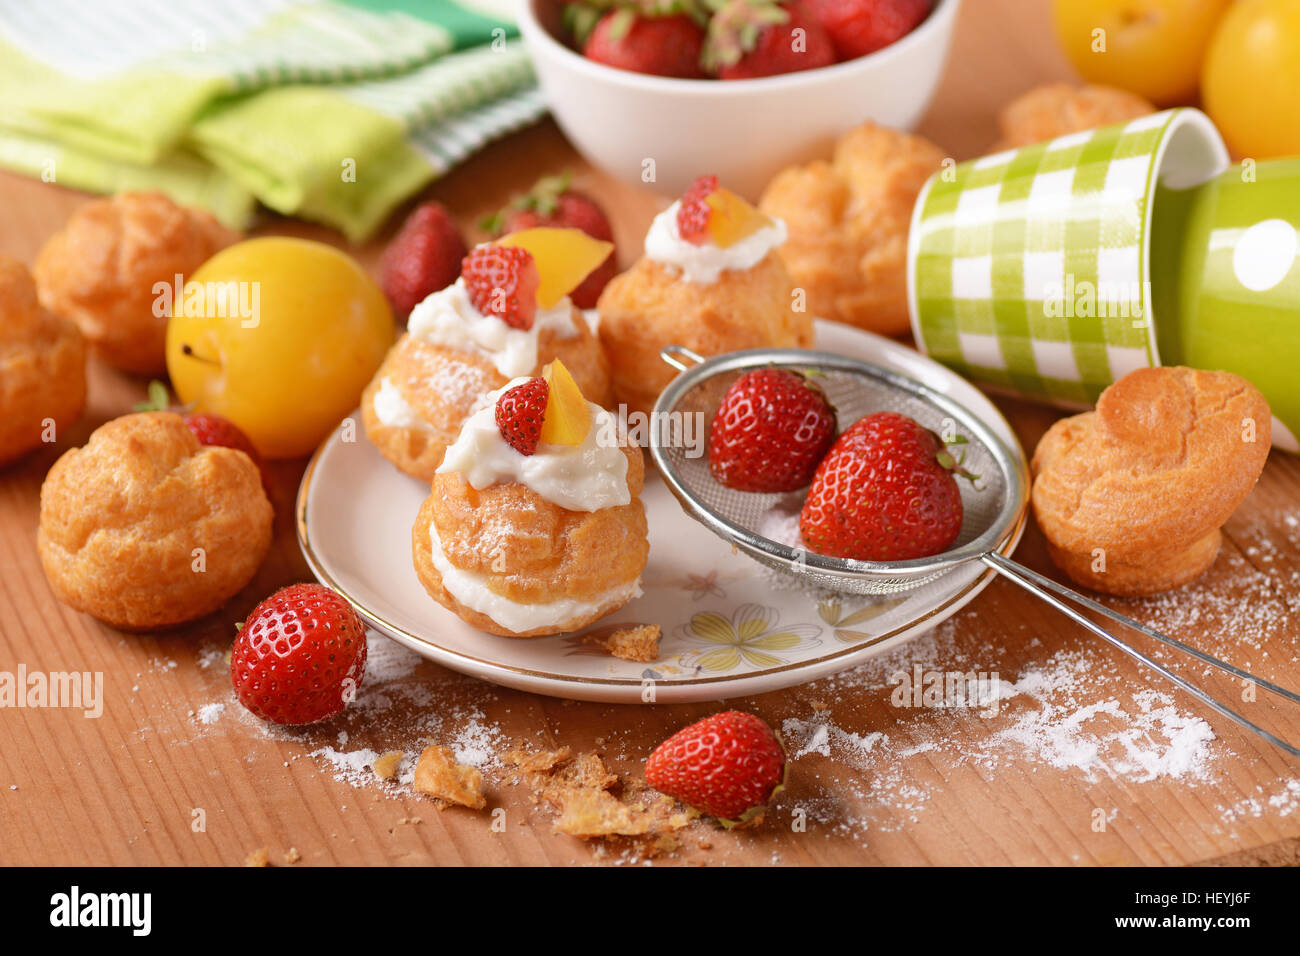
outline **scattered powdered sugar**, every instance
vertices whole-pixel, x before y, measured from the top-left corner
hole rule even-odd
[[[1204,649],[1219,656],[1235,652],[1233,663],[1250,667],[1240,653],[1244,647],[1256,660],[1269,657],[1269,651],[1292,651],[1288,656],[1292,661],[1300,660],[1300,647],[1288,634],[1289,610],[1281,594],[1300,590],[1300,579],[1281,586],[1274,573],[1257,572],[1234,548],[1224,546],[1218,564],[1207,577],[1186,587],[1151,597],[1118,602],[1115,606],[1121,612],[1168,634],[1182,633],[1194,636]],[[1224,587],[1223,577],[1231,577],[1231,587]]]
[[[1139,783],[1166,777],[1204,779],[1208,768],[1209,744],[1216,737],[1206,720],[1178,710],[1170,694],[1147,687],[1132,695],[1132,706],[1125,707],[1115,696],[1080,706],[1078,700],[1081,692],[1090,697],[1099,689],[1089,678],[1092,656],[1083,652],[1058,652],[1040,668],[1028,671],[1020,680],[1001,691],[1003,702],[1025,694],[1039,705],[1025,709],[1009,726],[995,731],[986,742],[991,749],[1005,743],[1018,745],[1032,758],[1059,769],[1081,771],[1090,782],[1101,776],[1120,777]]]
[[[334,770],[333,777],[336,781],[345,782],[355,787],[365,786],[378,780],[371,769],[375,761],[382,755],[378,752],[368,748],[359,748],[348,752],[334,747],[325,746],[311,752],[310,756],[324,760]]]
[[[205,670],[226,665],[227,661],[228,648],[215,644],[203,646],[199,652],[197,662],[200,669]]]
[[[323,746],[311,751],[310,756],[324,761],[331,769],[335,780],[358,788],[379,784],[380,780],[373,771],[374,761],[390,750],[402,751],[403,757],[389,789],[392,794],[408,792],[413,781],[415,764],[424,747],[435,743],[451,750],[457,762],[485,770],[499,768],[499,756],[508,743],[506,735],[479,710],[472,708],[450,708],[440,715],[426,715],[413,721],[407,732],[390,735],[382,749],[364,746],[347,749],[349,735],[341,733],[336,744]]]
[[[501,746],[506,741],[502,732],[496,725],[485,722],[481,713],[473,713],[463,720],[460,727],[453,731],[444,742],[453,752],[458,762],[482,769],[496,765]]]
[[[332,769],[335,779],[359,788],[381,783],[372,770],[375,759],[394,749],[404,753],[396,775],[385,787],[394,794],[409,790],[419,753],[431,743],[449,747],[457,761],[483,770],[499,766],[499,755],[509,743],[501,728],[487,717],[480,705],[495,696],[493,688],[456,675],[442,674],[437,679],[419,671],[423,658],[394,641],[373,632],[369,636],[366,674],[356,699],[342,717],[353,730],[342,729],[334,743],[316,748],[310,755],[323,761]],[[359,741],[349,749],[354,737]]]
[[[850,770],[833,791],[797,801],[812,818],[849,830],[892,831],[914,821],[943,782],[965,765],[994,781],[1003,769],[1046,767],[1076,775],[1085,785],[1112,778],[1135,784],[1166,781],[1194,783],[1212,780],[1216,735],[1207,721],[1186,709],[1173,688],[1137,685],[1119,679],[1116,662],[1101,647],[1066,648],[1024,666],[1014,679],[999,678],[970,700],[914,707],[910,694],[899,696],[900,676],[923,672],[969,670],[958,640],[967,611],[889,654],[800,689],[801,698],[823,701],[871,693],[894,698],[896,719],[890,726],[857,729],[840,725],[820,701],[811,715],[786,717],[780,728],[792,763],[821,757]]]
[[[1257,786],[1257,795],[1244,798],[1229,806],[1222,807],[1220,811],[1225,821],[1232,822],[1245,817],[1258,818],[1271,811],[1282,817],[1287,817],[1300,810],[1300,779],[1282,780],[1280,788],[1270,793],[1266,793],[1262,785]]]
[[[205,725],[210,725],[216,723],[220,718],[225,708],[225,704],[220,702],[214,702],[203,705],[197,710],[197,718],[199,722]]]
[[[368,638],[366,668],[364,683],[382,684],[412,677],[422,659],[419,655],[395,641],[380,636],[371,632]]]

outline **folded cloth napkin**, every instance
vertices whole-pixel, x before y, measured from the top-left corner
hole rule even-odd
[[[246,227],[258,199],[276,211],[332,224],[354,241],[367,238],[399,203],[491,139],[538,118],[544,110],[526,57],[507,18],[461,0],[249,0],[124,0],[92,5],[79,0],[0,0],[0,166],[93,192],[157,187],[182,202],[205,207],[230,226]]]

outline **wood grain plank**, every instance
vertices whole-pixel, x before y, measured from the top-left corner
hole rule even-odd
[[[309,865],[540,865],[624,861],[621,856],[552,832],[552,815],[493,770],[488,807],[506,810],[506,832],[492,832],[488,814],[438,809],[417,794],[335,779],[335,767],[313,753],[349,734],[347,748],[419,748],[420,738],[453,735],[474,724],[493,730],[498,750],[507,742],[600,751],[619,774],[634,775],[657,741],[718,705],[618,706],[557,700],[494,687],[423,661],[324,729],[271,731],[238,712],[221,658],[239,621],[263,595],[283,584],[311,578],[293,540],[292,502],[303,463],[275,464],[276,537],[272,552],[253,583],[217,615],[175,633],[123,635],[58,605],[43,576],[34,548],[40,482],[57,455],[143,396],[145,384],[92,361],[88,415],[59,442],[0,472],[0,668],[89,669],[105,674],[105,715],[96,721],[58,710],[0,710],[0,863],[119,864],[239,864],[254,847],[267,846],[276,861],[292,845]],[[885,677],[872,669],[731,703],[797,729],[826,719],[844,735],[884,734],[893,748],[886,755],[809,752],[792,761],[788,790],[760,831],[693,830],[666,864],[1069,864],[1100,865],[1295,862],[1300,852],[1300,816],[1286,786],[1295,779],[1295,762],[1243,732],[1214,720],[1213,771],[1206,780],[1086,773],[994,741],[1017,711],[993,717],[893,707]],[[1110,604],[1285,685],[1300,686],[1300,516],[1300,461],[1275,452],[1256,491],[1228,525],[1224,553],[1205,580],[1175,598]],[[958,159],[977,154],[995,138],[995,113],[1007,99],[1037,83],[1070,76],[1048,31],[1046,5],[1026,0],[981,0],[965,4],[947,74],[922,130]],[[994,581],[969,607],[905,652],[944,667],[995,671],[1011,683],[1038,672],[1057,655],[1072,655],[1097,677],[1080,705],[1113,698],[1128,714],[1152,680],[1138,666],[1004,581]],[[610,181],[580,160],[551,123],[542,123],[489,148],[427,190],[466,224],[499,207],[541,173],[572,168],[578,186],[600,197],[611,212],[625,267],[663,198]],[[86,196],[0,172],[0,251],[29,262]],[[1058,414],[1029,403],[996,399],[1030,449]],[[1300,739],[1300,716],[1261,698],[1242,707],[1282,734]],[[324,228],[267,215],[256,231],[341,241]],[[1040,535],[1031,524],[1016,556],[1030,567],[1055,576]],[[375,242],[349,250],[372,271],[396,221]],[[1180,665],[1216,692],[1237,699],[1236,684]],[[196,712],[213,701],[227,705],[217,721],[205,725]],[[195,808],[207,813],[203,831],[191,828]],[[1163,661],[1171,655],[1134,640]]]

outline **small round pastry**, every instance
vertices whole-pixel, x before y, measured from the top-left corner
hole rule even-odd
[[[430,482],[445,452],[470,414],[487,402],[487,396],[515,377],[537,375],[543,366],[558,358],[568,367],[583,393],[599,404],[610,404],[612,395],[608,362],[600,345],[583,316],[565,293],[551,304],[536,303],[526,328],[515,327],[498,315],[480,310],[474,300],[473,277],[461,279],[424,299],[409,315],[408,330],[391,350],[362,396],[361,417],[368,436],[377,449],[403,472]],[[542,235],[542,242],[574,243],[577,251],[592,260],[610,245],[582,236],[577,230],[540,228],[516,233],[501,242]],[[533,259],[540,269],[552,267],[544,249]],[[580,282],[585,273],[581,264],[564,281]]]
[[[640,594],[640,576],[648,560],[647,522],[639,496],[645,476],[641,449],[619,443],[614,416],[593,403],[556,397],[527,417],[544,420],[542,441],[534,435],[533,451],[526,456],[504,437],[496,416],[498,405],[521,385],[531,388],[544,379],[520,378],[493,395],[493,403],[471,416],[433,479],[432,492],[421,508],[411,533],[416,574],[433,599],[476,628],[507,637],[536,637],[579,629],[616,610]],[[570,419],[557,436],[546,435],[558,417]],[[575,404],[589,421],[575,430]],[[571,444],[549,443],[547,437],[560,437]],[[562,384],[553,384],[552,394],[565,391]]]
[[[1066,83],[1056,83],[1035,87],[1008,103],[1000,112],[998,122],[1001,138],[989,151],[994,152],[1030,145],[1073,133],[1131,120],[1155,112],[1155,106],[1139,95],[1108,86],[1090,85],[1079,87]]]
[[[39,306],[36,287],[25,267],[15,260],[0,256],[0,467],[41,445],[43,441],[76,422],[84,410],[86,395],[85,345],[76,326]]]
[[[238,238],[204,211],[179,206],[160,192],[130,192],[86,203],[71,216],[64,228],[49,239],[40,251],[33,269],[43,305],[73,320],[94,349],[109,363],[132,374],[161,376],[166,373],[165,336],[177,289],[177,275],[183,288],[184,279],[218,251]]]
[[[228,447],[202,445],[179,414],[155,412],[126,415],[97,428],[84,447],[66,452],[51,468],[42,487],[38,547],[47,579],[59,600],[112,626],[129,630],[154,630],[175,626],[214,612],[249,583],[264,560],[271,544],[273,513],[257,467],[245,453]]]
[[[634,411],[649,414],[659,394],[677,374],[660,357],[660,349],[673,343],[707,356],[762,347],[810,347],[814,336],[810,311],[796,309],[795,284],[777,252],[786,237],[786,225],[759,212],[729,191],[717,187],[714,177],[703,177],[679,200],[655,217],[645,240],[645,254],[631,269],[610,281],[599,299],[599,337],[610,362],[616,400]],[[692,208],[703,206],[694,216],[695,232],[689,233]]]
[[[814,315],[887,335],[906,333],[910,325],[906,285],[907,240],[914,203],[927,179],[941,167],[945,153],[923,137],[867,123],[846,133],[837,143],[831,160],[790,167],[777,174],[768,184],[758,204],[763,213],[785,220],[790,236],[779,251],[797,286],[806,291],[808,310]]]
[[[1032,506],[1054,561],[1075,581],[1100,592],[1130,596],[1152,594],[1191,582],[1213,564],[1221,538],[1219,529],[1255,485],[1268,457],[1272,416],[1264,396],[1245,379],[1229,373],[1160,366],[1133,371],[1103,391],[1096,410],[1057,421],[1040,440],[1033,458]]]

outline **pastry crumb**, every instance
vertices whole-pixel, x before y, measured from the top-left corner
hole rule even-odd
[[[555,825],[555,831],[582,838],[613,836],[640,836],[649,832],[650,822],[644,809],[626,805],[604,790],[588,788],[568,787],[559,792],[560,816]]]
[[[530,753],[514,750],[503,758],[519,770],[516,780],[529,786],[535,804],[549,805],[556,813],[552,831],[596,842],[592,849],[598,858],[606,853],[603,843],[614,842],[633,858],[646,858],[674,852],[683,845],[675,834],[699,820],[699,813],[652,789],[640,775],[624,779],[609,770],[600,755],[590,751],[573,756],[567,747],[557,751]]]
[[[248,854],[244,862],[244,867],[268,867],[271,865],[270,860],[270,853],[268,847],[261,847],[254,850]]]
[[[658,660],[661,629],[658,625],[648,624],[638,624],[611,629],[603,628],[582,636],[582,642],[589,646],[597,647],[616,658],[637,662],[649,663]]]
[[[302,856],[296,847],[291,847],[283,854],[283,859],[286,864],[295,864],[302,860]]]
[[[415,767],[414,788],[441,801],[443,805],[454,804],[482,810],[486,805],[483,789],[483,778],[481,772],[474,767],[458,764],[449,748],[436,745],[425,747]]]
[[[514,749],[505,753],[502,758],[504,762],[524,773],[544,773],[549,771],[559,764],[569,760],[573,754],[568,746],[552,751],[541,751],[531,752],[521,749]]]
[[[401,761],[404,755],[402,751],[394,750],[385,753],[374,761],[372,768],[377,777],[384,780],[392,779],[396,774]]]

